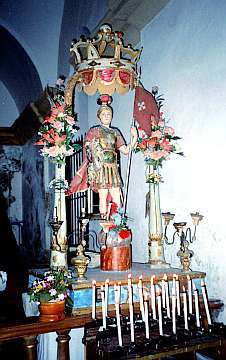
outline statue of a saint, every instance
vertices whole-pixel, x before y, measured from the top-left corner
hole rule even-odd
[[[121,191],[122,183],[120,178],[118,161],[117,160],[117,152],[119,151],[124,154],[127,155],[137,142],[137,131],[135,127],[131,127],[131,141],[129,145],[126,145],[125,141],[119,130],[117,128],[111,127],[111,123],[113,115],[113,111],[110,105],[112,101],[110,95],[101,95],[98,101],[100,107],[97,113],[97,116],[100,122],[100,125],[92,127],[88,132],[85,138],[84,145],[84,161],[70,185],[68,196],[75,192],[86,190],[90,185],[90,188],[99,193],[99,208],[101,216],[104,218],[107,212],[107,199],[108,193],[110,193],[112,200],[119,208],[121,205]]]

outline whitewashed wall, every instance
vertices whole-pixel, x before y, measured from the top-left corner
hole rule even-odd
[[[161,202],[163,211],[170,211],[176,214],[174,221],[186,221],[191,226],[190,212],[199,211],[204,217],[197,230],[197,242],[190,247],[195,253],[192,263],[192,269],[207,272],[207,281],[210,297],[220,298],[226,303],[225,270],[226,235],[224,210],[226,198],[225,183],[226,172],[224,163],[226,131],[225,121],[226,115],[225,103],[226,87],[226,25],[225,21],[226,5],[225,1],[199,0],[172,0],[164,10],[149,24],[144,28],[141,34],[141,44],[144,48],[141,59],[142,67],[142,82],[149,91],[154,85],[158,85],[166,100],[163,109],[166,119],[170,120],[170,125],[176,128],[176,133],[182,137],[181,145],[186,157],[172,156],[171,160],[165,163],[162,172],[164,182],[161,186]],[[134,234],[133,245],[133,260],[146,262],[148,258],[147,243],[147,221],[144,217],[145,197],[148,188],[144,181],[144,165],[141,155],[134,155],[133,159],[128,206],[128,214],[135,219],[131,226]],[[132,115],[133,99],[133,93],[122,96],[114,95],[114,117],[112,125],[119,127],[128,141],[129,137],[128,130]],[[173,246],[165,248],[166,258],[173,266],[180,266],[176,253],[179,248],[179,241]],[[90,126],[97,122],[95,116],[96,108],[96,97],[90,97],[88,114]],[[226,314],[222,313],[222,318],[226,321]]]

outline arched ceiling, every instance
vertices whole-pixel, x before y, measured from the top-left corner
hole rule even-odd
[[[3,83],[8,90],[15,102],[18,109],[19,113],[21,113],[29,102],[36,100],[42,93],[42,87],[40,79],[37,71],[33,63],[28,55],[24,49],[19,43],[14,36],[11,35],[4,27],[0,25],[1,52],[0,61],[0,78]]]

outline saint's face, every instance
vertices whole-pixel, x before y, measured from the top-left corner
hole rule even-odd
[[[109,127],[111,123],[112,118],[112,114],[111,110],[105,109],[103,110],[102,110],[99,116],[101,124],[104,126]]]

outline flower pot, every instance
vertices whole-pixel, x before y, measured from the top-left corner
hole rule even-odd
[[[64,314],[65,308],[65,301],[63,300],[64,301],[50,302],[40,303],[39,306],[39,310],[40,314],[39,319],[41,322],[55,321],[62,320],[65,318],[65,312]]]

